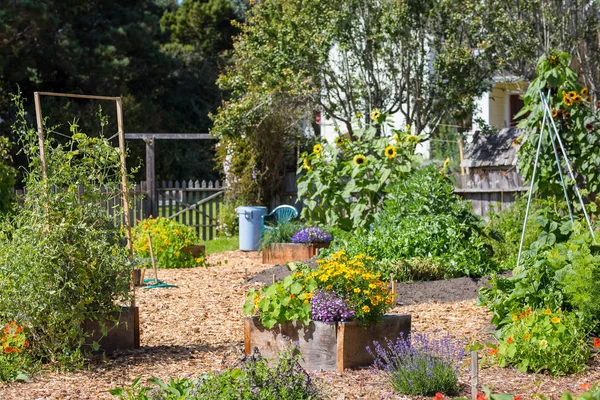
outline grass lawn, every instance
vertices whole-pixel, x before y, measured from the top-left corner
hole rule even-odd
[[[221,237],[211,240],[207,241],[203,243],[206,247],[206,255],[227,251],[233,251],[239,248],[239,236],[234,236],[232,237]]]

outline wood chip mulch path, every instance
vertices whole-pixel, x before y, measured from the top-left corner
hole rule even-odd
[[[71,373],[46,371],[30,382],[22,383],[0,384],[0,400],[38,399],[112,399],[107,390],[120,386],[129,386],[135,378],[195,377],[206,372],[222,370],[233,365],[239,360],[243,346],[243,315],[241,311],[247,289],[260,283],[249,283],[248,279],[274,266],[261,264],[258,253],[235,251],[209,256],[210,266],[205,268],[170,270],[159,270],[159,279],[178,286],[177,288],[142,290],[136,290],[137,304],[140,308],[141,346],[139,350],[122,352],[93,360],[82,370]],[[493,340],[487,311],[475,305],[475,293],[481,282],[461,278],[456,280],[434,283],[417,283],[398,286],[399,297],[397,306],[392,312],[412,314],[413,328],[419,331],[435,332],[440,330],[467,341],[489,342]],[[527,398],[536,393],[558,399],[564,390],[581,394],[580,384],[600,382],[600,356],[596,355],[583,375],[555,378],[541,374],[522,374],[515,369],[483,366],[480,372],[480,383],[498,392],[519,394]],[[394,394],[384,377],[362,368],[341,373],[311,371],[328,399],[404,399],[408,397]],[[460,376],[463,396],[469,396],[469,371],[464,367]]]

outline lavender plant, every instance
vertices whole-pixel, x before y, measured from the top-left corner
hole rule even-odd
[[[401,394],[432,396],[439,392],[449,395],[456,395],[458,391],[458,382],[457,375],[462,359],[465,354],[464,343],[454,339],[447,335],[441,335],[437,332],[431,335],[412,331],[406,338],[402,334],[394,341],[386,339],[385,346],[378,342],[373,342],[373,348],[367,347],[368,352],[374,357],[374,369],[387,375],[394,389]]]
[[[318,243],[327,243],[331,242],[332,238],[330,234],[317,227],[306,227],[308,228],[303,228],[298,231],[292,236],[291,241],[293,243],[303,243],[307,244]]]
[[[346,299],[337,295],[336,291],[327,291],[320,289],[313,293],[311,300],[311,307],[312,319],[316,321],[329,322],[346,321],[354,317],[355,312],[348,304]]]

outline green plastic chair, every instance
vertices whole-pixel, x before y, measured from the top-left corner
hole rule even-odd
[[[298,217],[298,212],[296,208],[292,206],[286,205],[281,205],[272,210],[271,213],[262,216],[262,226],[263,230],[270,230],[275,228],[266,224],[268,222],[275,221],[275,225],[281,222],[286,222]]]

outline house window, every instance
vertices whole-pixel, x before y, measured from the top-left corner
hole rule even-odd
[[[526,115],[520,117],[516,119],[514,117],[521,109],[524,105],[524,102],[520,94],[510,94],[509,103],[509,114],[510,118],[509,125],[511,127],[515,127],[521,119],[525,118]]]

